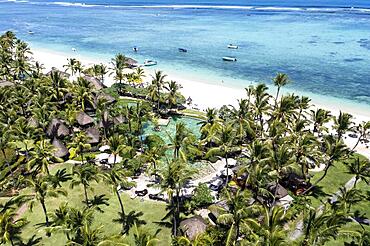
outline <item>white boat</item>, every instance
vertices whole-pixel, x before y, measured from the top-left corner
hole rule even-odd
[[[227,46],[227,48],[232,49],[236,49],[240,48],[236,45],[230,44]]]
[[[233,61],[234,62],[238,60],[234,57],[233,57],[226,56],[221,58],[225,61]]]
[[[138,52],[139,49],[135,46],[134,48],[133,46],[133,51],[136,52]]]
[[[32,31],[28,31],[28,34],[33,35],[35,33]]]
[[[70,49],[74,52],[78,51],[75,49],[77,48],[75,48]]]
[[[157,65],[157,61],[151,60],[145,60],[144,62],[144,66],[152,66]]]

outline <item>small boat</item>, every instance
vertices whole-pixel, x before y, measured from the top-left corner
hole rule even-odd
[[[232,49],[238,49],[239,47],[238,46],[233,44],[229,44],[227,47],[227,48]]]
[[[29,32],[28,30],[28,34],[33,35],[34,33],[34,32],[30,30]]]
[[[75,49],[77,48],[75,48],[70,49],[74,52],[78,51]]]
[[[157,61],[151,60],[145,60],[144,62],[144,66],[152,66],[157,65]]]
[[[139,49],[135,46],[134,48],[133,46],[133,51],[136,52],[138,52]]]
[[[186,53],[187,51],[187,49],[183,48],[178,48],[179,53],[180,52],[182,52]]]
[[[234,57],[233,57],[226,56],[221,58],[225,61],[233,61],[234,62],[238,60]]]

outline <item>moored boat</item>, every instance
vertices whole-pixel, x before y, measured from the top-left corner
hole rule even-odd
[[[144,62],[144,66],[152,66],[157,65],[157,61],[153,60],[145,60]]]
[[[233,61],[234,62],[238,60],[234,57],[233,57],[226,56],[221,58],[225,61]]]
[[[30,30],[29,32],[28,30],[28,34],[33,35],[34,33],[34,32]]]
[[[187,51],[187,49],[183,48],[178,48],[179,52],[183,52],[186,53]]]
[[[133,51],[136,52],[138,52],[139,49],[135,46],[134,48],[133,46]]]
[[[230,44],[226,47],[230,49],[238,49],[239,48],[238,45]]]

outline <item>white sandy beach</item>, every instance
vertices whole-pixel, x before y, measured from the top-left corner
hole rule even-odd
[[[244,98],[246,97],[245,90],[231,87],[221,84],[214,84],[199,80],[191,77],[186,79],[169,74],[164,71],[168,76],[168,80],[174,80],[180,83],[183,87],[181,91],[185,97],[191,97],[195,106],[201,110],[211,107],[219,108],[224,105],[237,105],[237,99]],[[83,57],[77,53],[69,54],[64,54],[47,50],[32,49],[34,59],[44,64],[46,72],[53,67],[63,70],[63,65],[67,64],[67,58],[74,57],[81,61],[84,66],[101,63],[107,63],[110,61],[103,61],[88,57]],[[333,115],[338,115],[340,110],[351,113],[354,117],[354,121],[357,123],[365,121],[370,121],[370,112],[365,112],[360,109],[346,105],[331,105],[324,101],[320,100],[313,100],[312,102],[317,107],[323,108],[331,111]],[[360,153],[370,158],[370,149],[361,144],[355,149]],[[347,138],[345,140],[346,144],[351,148],[355,145],[356,139]],[[113,78],[107,78],[105,83],[108,87],[114,83]],[[150,74],[147,73],[146,80],[150,81]]]

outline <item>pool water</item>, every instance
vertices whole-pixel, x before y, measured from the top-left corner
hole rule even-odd
[[[188,130],[189,129],[198,139],[200,136],[200,125],[198,124],[200,120],[194,118],[188,117],[172,117],[170,120],[169,124],[166,126],[161,126],[161,130],[159,131],[155,131],[154,129],[154,125],[152,122],[148,122],[144,124],[143,136],[145,137],[151,135],[159,135],[167,144],[170,143],[170,138],[169,136],[173,137],[176,131],[176,124],[180,123],[180,122],[184,123]]]

